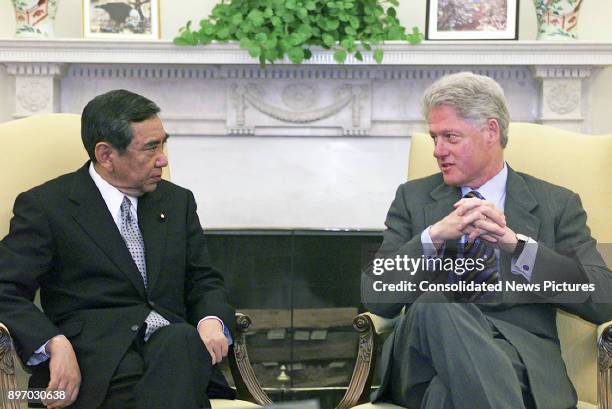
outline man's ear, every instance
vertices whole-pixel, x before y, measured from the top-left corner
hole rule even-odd
[[[115,149],[111,145],[106,142],[98,142],[94,148],[94,152],[97,163],[98,163],[108,171],[111,172],[113,169],[113,159],[116,154]]]
[[[498,120],[494,118],[488,118],[485,127],[487,131],[487,143],[492,144],[500,144],[500,129]]]

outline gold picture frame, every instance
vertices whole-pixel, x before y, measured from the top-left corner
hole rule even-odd
[[[82,0],[83,37],[90,39],[112,39],[135,40],[155,40],[160,38],[160,15],[159,0]]]
[[[427,40],[518,40],[519,6],[519,0],[427,0],[426,15],[426,31],[425,35]]]

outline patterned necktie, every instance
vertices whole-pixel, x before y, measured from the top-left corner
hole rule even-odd
[[[146,289],[148,284],[147,279],[144,241],[136,220],[132,217],[131,210],[131,203],[128,197],[125,195],[121,207],[121,227],[120,232],[133,259],[142,277]],[[146,325],[144,340],[147,341],[152,334],[158,329],[171,323],[154,310],[152,310],[147,317],[145,321]]]
[[[495,251],[495,247],[489,244],[484,240],[477,238],[472,242],[467,241],[469,236],[465,235],[459,244],[458,249],[458,258],[473,259],[481,259],[485,268],[480,268],[476,267],[466,271],[462,274],[452,273],[451,282],[464,281],[466,284],[470,282],[493,284],[499,280],[499,272],[497,258]],[[485,294],[481,291],[461,291],[456,293],[457,300],[464,302],[472,302],[477,300]],[[470,191],[462,197],[465,198],[477,198],[483,200],[485,199],[478,191]]]

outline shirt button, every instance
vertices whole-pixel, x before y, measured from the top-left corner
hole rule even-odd
[[[131,326],[130,329],[134,332],[138,331],[139,327],[139,326],[135,324]]]

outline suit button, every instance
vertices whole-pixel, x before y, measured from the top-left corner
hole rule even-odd
[[[131,330],[135,332],[138,331],[139,327],[139,326],[135,324],[136,325],[132,325],[130,328]]]

